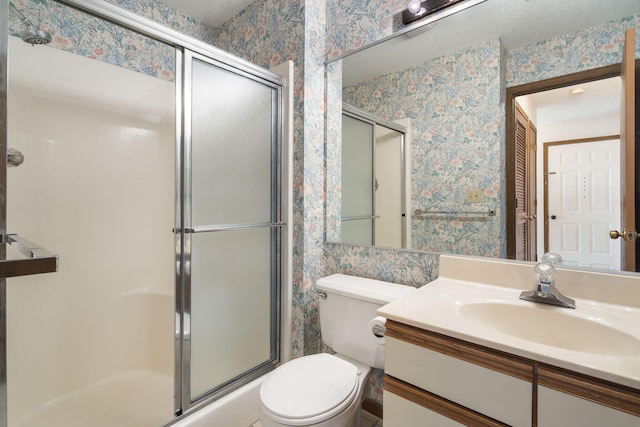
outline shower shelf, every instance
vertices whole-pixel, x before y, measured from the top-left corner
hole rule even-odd
[[[45,249],[40,247],[26,239],[21,237],[16,234],[3,234],[1,243],[9,245],[22,254],[26,258],[16,259],[8,259],[0,261],[0,278],[14,277],[44,273],[57,272],[58,268],[58,256],[52,254]]]

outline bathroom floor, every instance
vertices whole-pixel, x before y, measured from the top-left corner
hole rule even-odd
[[[362,427],[383,427],[383,422],[381,419],[370,413],[362,410]],[[249,427],[262,427],[260,421],[258,421]]]

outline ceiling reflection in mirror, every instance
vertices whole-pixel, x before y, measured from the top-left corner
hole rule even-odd
[[[572,0],[564,1],[488,0],[471,8],[328,63],[327,72],[327,241],[341,242],[341,173],[350,166],[342,164],[342,106],[344,102],[381,119],[395,122],[402,120],[406,127],[407,175],[407,200],[403,220],[407,229],[405,246],[383,245],[422,251],[498,257],[505,256],[505,96],[506,88],[536,81],[620,63],[625,29],[640,27],[640,2],[634,0],[596,1]],[[539,218],[543,217],[541,199],[538,204]],[[572,138],[600,136],[591,134]],[[535,121],[535,104],[531,115]]]

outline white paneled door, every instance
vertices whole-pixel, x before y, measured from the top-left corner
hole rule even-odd
[[[548,145],[547,159],[548,205],[548,251],[558,253],[563,257],[565,264],[571,265],[619,270],[621,265],[620,245],[609,238],[609,230],[618,229],[620,222],[620,140],[616,138],[587,142]]]

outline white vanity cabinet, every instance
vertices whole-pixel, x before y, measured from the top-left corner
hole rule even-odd
[[[385,360],[384,425],[409,427],[448,426],[479,426],[595,427],[640,426],[640,390],[629,388],[557,368],[525,358],[446,336],[395,321],[387,321]]]

